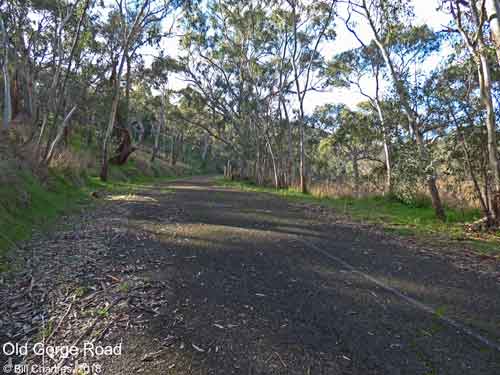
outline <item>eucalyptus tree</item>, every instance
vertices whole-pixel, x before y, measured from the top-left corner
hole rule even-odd
[[[278,125],[286,124],[286,159],[284,162],[282,184],[284,186],[289,186],[293,183],[294,175],[293,134],[293,123],[290,118],[288,94],[292,85],[291,79],[293,71],[289,56],[292,45],[292,22],[290,22],[290,13],[282,5],[279,1],[274,4],[271,15],[272,23],[274,27],[275,41],[273,55],[271,62],[274,68],[273,71],[276,76],[275,83],[277,95],[277,103]]]
[[[275,185],[289,184],[291,180],[293,160],[293,124],[299,124],[299,151],[301,186],[306,191],[306,174],[304,128],[305,110],[304,106],[306,94],[317,88],[315,72],[323,61],[318,48],[322,41],[333,37],[334,1],[309,2],[293,1],[278,1],[268,2],[257,0],[244,3],[228,1],[210,1],[193,8],[186,20],[184,44],[187,50],[185,58],[186,79],[201,96],[210,110],[225,119],[239,159],[244,175],[253,175],[260,181],[269,169],[267,164],[269,160]],[[292,121],[292,110],[295,102],[297,121]],[[282,133],[286,124],[286,134]]]
[[[339,87],[355,87],[361,95],[365,97],[372,108],[377,114],[382,136],[385,160],[386,176],[386,192],[392,192],[392,173],[390,129],[383,112],[382,105],[381,88],[382,70],[384,66],[383,60],[376,46],[368,46],[363,43],[362,47],[346,51],[334,57],[329,63],[324,73],[327,77],[327,84]],[[365,88],[367,79],[373,82],[372,88]]]
[[[474,76],[474,62],[469,59],[462,61],[459,56],[452,56],[446,65],[435,71],[429,76],[423,91],[427,107],[426,111],[431,114],[431,120],[440,134],[444,151],[441,156],[444,160],[444,168],[451,177],[450,190],[466,186],[468,181],[472,181],[473,193],[486,217],[490,217],[490,193],[488,171],[488,150],[480,146],[486,142],[487,137],[484,126],[481,125],[484,120],[484,113],[478,93],[478,84]]]
[[[12,77],[4,77],[4,83],[10,82],[12,88],[11,92],[5,94],[5,101],[11,108],[11,117],[20,116],[25,123],[32,126],[32,136],[36,129],[34,125],[38,123],[38,119],[41,113],[43,119],[38,141],[38,147],[45,140],[45,149],[41,156],[42,162],[49,164],[54,154],[56,147],[68,125],[71,117],[75,112],[75,103],[69,96],[67,90],[68,83],[76,77],[77,73],[76,61],[80,52],[80,36],[88,25],[88,13],[93,4],[90,0],[58,1],[47,2],[14,0],[0,5],[0,12],[6,17],[2,17],[4,36],[8,34],[9,53],[13,58],[7,70],[11,69],[13,73]],[[49,135],[44,133],[48,127]]]
[[[384,161],[377,159],[380,152],[379,132],[374,122],[376,117],[367,112],[360,110],[355,111],[351,110],[344,105],[324,105],[316,109],[313,116],[320,125],[328,130],[328,135],[325,136],[319,145],[320,152],[324,154],[328,153],[330,158],[334,159],[338,165],[345,165],[350,164],[352,172],[352,186],[355,197],[359,197],[361,184],[361,173],[360,168],[361,162],[373,162],[384,165]]]
[[[186,50],[184,60],[186,81],[196,90],[207,109],[205,113],[222,117],[228,125],[226,138],[231,139],[232,149],[236,153],[232,156],[240,160],[242,175],[253,175],[259,169],[263,150],[263,136],[260,131],[261,114],[267,111],[262,109],[268,104],[267,98],[272,94],[268,86],[269,77],[266,71],[266,61],[270,55],[269,51],[273,38],[269,21],[266,17],[266,3],[262,1],[254,1],[246,3],[235,3],[231,1],[210,1],[193,8],[186,19],[185,26],[186,31],[182,42]],[[207,118],[207,125],[212,122]]]
[[[304,106],[306,94],[310,91],[314,89],[313,81],[314,75],[314,71],[322,61],[322,57],[318,50],[321,42],[325,40],[331,40],[335,37],[334,26],[335,10],[336,0],[308,2],[297,0],[286,0],[291,9],[292,37],[291,57],[290,58],[293,69],[293,80],[295,87],[295,92],[298,103],[298,110],[300,161],[299,171],[300,183],[300,189],[304,194],[307,190],[306,181],[306,165],[304,131],[305,125],[305,110]]]
[[[108,150],[109,142],[114,127],[121,94],[121,79],[125,63],[129,55],[130,51],[138,40],[142,38],[144,33],[151,24],[157,23],[163,19],[176,8],[181,5],[181,1],[175,0],[162,1],[156,0],[143,0],[138,2],[130,0],[121,0],[116,2],[116,6],[110,14],[110,21],[116,22],[116,33],[112,34],[111,38],[119,41],[116,69],[113,69],[112,92],[112,100],[109,120],[103,137],[101,158],[101,168],[100,177],[103,181],[107,180],[108,170]]]
[[[2,49],[2,62],[1,60],[3,78],[4,90],[3,120],[3,127],[6,128],[8,127],[12,118],[12,104],[11,99],[10,88],[9,61],[9,55],[10,51],[9,40],[6,28],[4,23],[3,18],[0,13],[0,33]]]
[[[436,215],[439,219],[444,220],[445,215],[436,181],[436,171],[432,168],[432,164],[429,160],[430,156],[423,133],[419,115],[413,103],[409,83],[411,65],[424,58],[437,47],[431,42],[436,36],[426,27],[411,27],[412,7],[402,0],[349,0],[349,13],[359,17],[367,23],[372,33],[374,43],[379,49],[385,63],[387,71],[406,116],[410,133],[415,139],[421,159],[424,164],[423,168],[427,170],[426,181]],[[358,39],[360,39],[352,27],[348,27]]]
[[[443,9],[447,10],[453,17],[454,24],[450,31],[455,31],[461,35],[463,43],[475,62],[479,87],[480,96],[483,107],[486,112],[485,121],[488,137],[487,145],[489,158],[489,170],[492,181],[490,199],[490,211],[489,218],[497,223],[500,219],[500,168],[498,152],[497,129],[495,110],[493,98],[493,85],[491,61],[489,52],[490,48],[485,31],[485,26],[488,20],[485,7],[486,1],[477,2],[473,1],[446,0],[442,2]],[[496,33],[498,20],[493,17],[490,22],[494,43],[498,42]],[[492,8],[491,2],[487,10],[491,13],[493,7],[495,11],[499,7],[495,0]]]
[[[36,39],[42,39],[37,35],[29,16],[33,12],[33,8],[30,3],[19,0],[12,0],[12,1],[0,3],[0,37],[1,61],[3,84],[3,97],[4,101],[3,110],[3,126],[7,127],[12,119],[22,112],[29,112],[28,115],[32,115],[31,106],[25,102],[31,103],[30,89],[33,87],[33,82],[28,75],[28,68],[32,67],[27,62],[23,55],[27,50],[26,44],[33,45]],[[44,34],[44,28],[39,27],[38,33]],[[43,19],[38,22],[43,25]],[[26,82],[21,82],[24,77]],[[26,98],[22,95],[26,93]]]
[[[77,107],[73,106],[66,115],[61,124],[58,123],[59,116],[66,102],[66,89],[69,78],[72,73],[73,64],[76,56],[82,30],[82,26],[86,17],[88,9],[90,5],[90,0],[76,1],[68,7],[63,17],[61,12],[61,20],[58,28],[56,32],[55,42],[53,47],[56,52],[57,64],[54,70],[52,81],[49,91],[48,106],[54,119],[54,123],[58,126],[53,126],[49,135],[45,152],[43,156],[43,163],[50,164],[57,146],[67,128],[70,119]],[[65,31],[66,26],[79,10],[79,14],[71,42],[69,51],[65,54],[63,43],[64,37],[68,35]],[[42,126],[41,137],[44,129]],[[81,5],[80,9],[77,8]]]
[[[498,64],[500,65],[500,17],[499,19],[500,13],[500,0],[484,0],[484,7],[489,24],[490,28],[491,36],[496,51],[497,59]]]
[[[162,130],[166,132],[166,125],[167,107],[169,99],[169,93],[167,88],[168,84],[169,74],[172,71],[178,71],[180,68],[175,60],[162,56],[158,56],[153,62],[149,74],[149,80],[151,81],[153,88],[159,91],[159,108],[156,121],[157,122],[154,135],[154,145],[151,160],[153,163],[159,151],[159,143]]]
[[[35,70],[35,66],[45,55],[49,41],[47,37],[49,28],[48,17],[53,10],[54,5],[40,6],[18,0],[0,3],[0,27],[1,53],[4,93],[3,97],[4,101],[4,126],[7,126],[11,119],[22,113],[33,116],[33,77],[29,75]],[[29,18],[33,15],[41,16],[37,28],[35,22]],[[38,70],[42,69],[38,63]]]

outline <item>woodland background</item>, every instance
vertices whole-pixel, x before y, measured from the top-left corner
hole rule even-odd
[[[26,223],[18,222],[23,207],[29,207],[34,216],[46,216],[46,201],[57,208],[81,186],[103,187],[104,182],[200,173],[223,173],[228,180],[242,179],[261,185],[338,199],[373,210],[373,202],[412,209],[432,207],[432,221],[465,222],[483,218],[473,229],[496,228],[500,217],[500,176],[498,144],[500,57],[500,0],[442,0],[438,9],[449,22],[439,30],[416,24],[412,6],[402,0],[344,0],[312,1],[293,0],[249,1],[213,0],[200,1],[172,0],[9,0],[0,4],[2,130],[0,142],[1,226],[22,233]],[[316,107],[311,114],[304,109],[312,93],[334,87],[356,89],[366,100],[354,108],[334,102]],[[358,41],[357,47],[325,58],[321,46],[335,39],[338,25],[346,28]],[[175,56],[161,47],[163,39],[180,37],[180,51]],[[174,74],[182,79],[186,87],[173,90],[169,84]],[[420,219],[417,212],[404,211],[417,226]],[[373,38],[364,40],[359,29],[367,27]],[[440,65],[428,62],[440,56]],[[18,238],[14,233],[5,242]]]

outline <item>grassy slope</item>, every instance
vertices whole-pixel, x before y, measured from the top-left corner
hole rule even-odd
[[[272,188],[260,187],[248,182],[231,181],[219,179],[218,184],[222,186],[233,187],[249,191],[272,193],[293,201],[324,205],[349,216],[354,220],[382,225],[386,230],[402,235],[411,235],[423,240],[430,240],[434,242],[449,243],[458,242],[470,244],[477,251],[494,255],[500,255],[500,233],[485,235],[480,235],[468,233],[464,230],[464,223],[474,221],[480,217],[480,213],[475,210],[461,212],[456,210],[447,209],[447,219],[445,223],[436,220],[432,207],[411,207],[400,202],[382,197],[375,197],[358,199],[346,198],[321,198],[310,195],[306,195],[293,190],[277,190]]]
[[[33,226],[47,225],[62,213],[75,208],[86,199],[83,189],[77,188],[62,177],[52,176],[48,187],[41,184],[37,178],[28,172],[23,172],[18,175],[15,184],[7,186],[0,186],[0,253],[11,246],[17,241],[29,237]],[[25,199],[20,199],[20,194]]]
[[[97,170],[91,171],[90,176],[74,176],[71,171],[51,171],[47,182],[43,183],[27,169],[23,171],[19,170],[14,172],[12,183],[0,183],[0,270],[7,268],[2,260],[8,249],[15,247],[16,242],[29,238],[34,228],[46,229],[61,215],[77,210],[91,203],[90,192],[96,190],[108,190],[124,192],[139,189],[146,184],[177,178],[181,175],[200,173],[200,171],[185,166],[174,169],[167,167],[168,163],[160,160],[153,165],[148,164],[145,172],[144,155],[138,155],[137,159],[131,158],[130,162],[121,167],[111,166],[109,176],[109,182],[103,183],[96,176]]]

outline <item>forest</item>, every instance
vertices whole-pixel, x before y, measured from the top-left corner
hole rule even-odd
[[[275,375],[499,375],[500,363],[500,0],[0,0],[0,366],[5,374],[207,375],[212,374]]]
[[[352,196],[385,195],[409,204],[424,200],[430,201],[438,219],[446,220],[446,207],[479,208],[488,227],[497,226],[500,215],[500,173],[498,148],[500,41],[499,1],[493,0],[472,1],[444,0],[433,4],[443,21],[439,30],[417,21],[412,6],[400,0],[262,1],[240,1],[124,0],[110,1],[8,0],[1,5],[2,139],[13,138],[21,145],[18,152],[42,168],[78,161],[80,170],[93,168],[104,182],[108,179],[109,165],[125,165],[136,150],[147,150],[150,160],[164,159],[174,166],[178,159],[188,158],[234,179],[246,179],[277,188],[295,187],[302,192]],[[314,106],[315,97],[336,91],[364,99],[350,106],[334,99]],[[333,50],[339,29],[357,42],[348,49]]]

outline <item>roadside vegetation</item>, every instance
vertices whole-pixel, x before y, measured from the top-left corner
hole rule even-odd
[[[435,0],[432,6],[443,21],[437,26],[426,21],[426,14],[416,15],[413,5],[422,3],[399,0],[241,1],[126,0],[115,2],[84,0],[24,1],[14,0],[0,4],[0,93],[2,118],[0,136],[1,247],[27,236],[33,224],[48,221],[88,195],[88,189],[115,188],[119,183],[198,173],[223,173],[227,179],[253,181],[260,186],[273,186],[291,196],[300,190],[303,199],[319,199],[356,218],[383,223],[398,232],[448,234],[449,239],[466,241],[475,237],[495,240],[500,223],[499,87],[500,83],[500,0],[471,1]]]
[[[478,233],[467,229],[467,225],[481,217],[481,212],[477,209],[468,209],[460,210],[446,207],[446,219],[442,221],[436,218],[430,200],[425,197],[413,204],[404,203],[395,196],[386,196],[376,195],[363,198],[358,198],[350,196],[338,197],[330,197],[315,193],[303,194],[298,188],[278,189],[261,186],[249,181],[233,181],[219,177],[216,182],[219,186],[235,188],[245,191],[274,194],[293,202],[324,206],[332,210],[333,215],[346,216],[357,222],[382,226],[384,230],[398,235],[415,237],[421,241],[427,241],[434,244],[447,246],[451,244],[469,245],[471,249],[479,253],[500,257],[500,232]]]
[[[3,172],[0,179],[0,270],[6,269],[2,260],[7,254],[7,250],[16,248],[20,241],[29,239],[34,229],[49,229],[61,215],[67,215],[79,210],[88,209],[107,193],[127,193],[158,182],[190,175],[206,173],[207,169],[203,169],[194,159],[190,165],[180,162],[173,166],[162,154],[151,163],[151,148],[145,143],[142,148],[129,158],[128,163],[121,166],[111,166],[109,171],[110,179],[104,182],[99,178],[98,161],[92,158],[92,154],[87,150],[81,149],[77,143],[70,143],[54,161],[52,167],[42,167],[24,155],[19,153],[19,144],[12,140],[3,148],[0,162]],[[73,139],[78,139],[80,135],[76,134]]]

